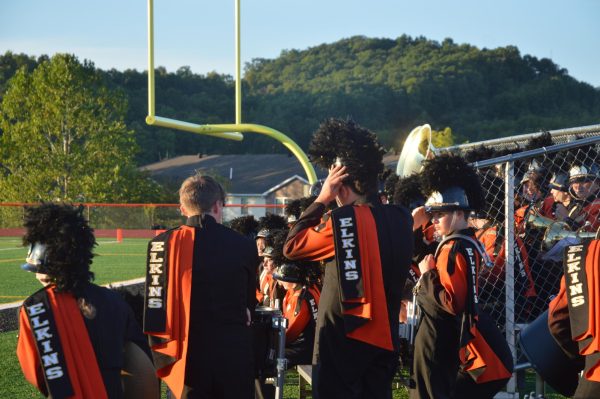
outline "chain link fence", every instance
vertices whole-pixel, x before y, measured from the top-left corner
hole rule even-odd
[[[185,222],[185,218],[181,215],[178,204],[80,204],[84,209],[84,214],[93,228],[97,230],[123,229],[150,230],[157,230],[173,228]],[[0,230],[10,230],[22,228],[25,208],[37,204],[15,203],[1,203],[0,208]],[[245,210],[245,214],[257,214],[257,220],[259,214],[281,212],[285,205],[279,204],[226,204],[223,213],[223,219],[225,223],[242,214],[241,210]]]
[[[570,133],[552,137],[556,145],[511,154],[474,163],[479,173],[486,196],[487,209],[473,216],[471,221],[494,264],[481,271],[479,281],[480,304],[495,320],[504,333],[518,364],[525,361],[520,354],[516,342],[518,332],[548,309],[549,302],[558,292],[563,271],[562,260],[563,250],[566,246],[597,235],[600,227],[600,161],[598,155],[600,148],[600,125],[586,128],[571,129]],[[520,152],[521,145],[506,140],[490,144],[497,149],[514,149]],[[444,149],[463,152],[473,149],[474,145]],[[507,388],[507,392],[517,392],[514,378]]]

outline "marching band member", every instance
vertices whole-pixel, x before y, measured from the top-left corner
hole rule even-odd
[[[569,192],[573,196],[574,200],[569,209],[569,216],[565,221],[574,229],[581,229],[582,231],[595,232],[600,228],[600,167],[596,164],[576,164],[569,170]]]
[[[468,211],[483,208],[484,199],[478,177],[473,168],[469,167],[463,159],[455,156],[441,155],[425,162],[422,179],[425,193],[430,195],[425,205],[436,229],[444,238],[438,246],[435,256],[427,255],[419,265],[422,275],[415,289],[417,302],[421,311],[421,319],[415,340],[414,369],[415,389],[411,390],[411,398],[491,398],[506,384],[512,373],[512,356],[505,340],[493,321],[478,306],[477,276],[480,268],[483,250],[475,238],[473,230],[468,228],[467,219]]]
[[[288,326],[286,332],[286,339],[285,356],[288,362],[288,367],[304,364],[311,364],[314,344],[314,339],[320,294],[319,288],[306,277],[306,273],[303,269],[311,266],[306,265],[302,266],[289,261],[279,266],[273,277],[283,286],[286,291],[282,309],[283,315],[288,321]]]
[[[600,278],[600,240],[589,240],[580,244],[569,246],[564,251],[564,270],[559,293],[550,303],[548,315],[548,326],[551,334],[562,349],[571,359],[583,356],[585,365],[582,377],[573,398],[600,398],[600,326],[598,318],[600,314],[600,296],[599,292]]]
[[[92,250],[96,243],[93,231],[83,216],[82,208],[47,203],[38,207],[26,209],[25,222],[26,232],[23,241],[30,245],[30,251],[23,269],[34,272],[44,287],[25,300],[19,314],[20,322],[17,355],[26,379],[46,396],[56,398],[124,398],[121,374],[126,362],[125,348],[128,342],[132,342],[142,355],[135,360],[147,363],[151,373],[144,382],[151,393],[158,399],[158,381],[153,375],[148,345],[140,327],[135,320],[133,313],[118,293],[91,283],[95,274],[89,271],[93,256]]]
[[[291,229],[284,250],[285,257],[294,260],[326,261],[324,283],[320,300],[313,360],[313,397],[330,399],[377,398],[391,398],[391,383],[397,367],[399,349],[398,318],[401,296],[413,251],[412,233],[412,220],[408,211],[401,207],[381,204],[377,197],[378,186],[377,175],[383,171],[382,158],[383,150],[377,142],[375,134],[351,121],[329,119],[322,124],[313,137],[309,150],[312,160],[323,167],[330,167],[328,176],[315,202],[308,207]],[[326,208],[334,200],[341,207],[326,213]]]
[[[568,175],[564,173],[558,172],[553,175],[549,183],[550,193],[551,195],[545,199],[539,211],[541,215],[558,221],[562,221],[568,217],[568,211],[572,197],[569,193]]]
[[[249,322],[256,303],[256,273],[259,260],[254,242],[221,224],[225,194],[221,186],[212,177],[196,175],[186,179],[179,190],[181,213],[188,218],[185,224],[155,237],[149,244],[144,315],[144,332],[148,334],[159,377],[164,380],[176,398],[214,397],[235,399],[254,398],[253,337]]]

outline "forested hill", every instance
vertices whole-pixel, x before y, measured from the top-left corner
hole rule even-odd
[[[255,59],[245,68],[243,121],[270,126],[290,136],[305,148],[312,133],[322,119],[331,116],[349,116],[378,133],[385,144],[391,147],[416,125],[428,121],[436,131],[450,126],[456,139],[472,141],[545,129],[553,129],[598,123],[600,114],[600,90],[569,76],[567,71],[549,60],[521,54],[517,48],[512,46],[487,50],[464,44],[460,45],[448,39],[441,43],[420,37],[401,36],[395,40],[355,37],[302,50],[283,51],[277,59]],[[110,85],[121,87],[129,97],[128,126],[134,130],[142,151],[138,156],[139,163],[147,163],[163,157],[198,152],[211,153],[262,152],[285,151],[281,145],[269,139],[250,134],[240,143],[146,126],[143,121],[147,111],[146,74],[133,70],[123,71],[102,71]],[[234,119],[234,85],[232,77],[215,73],[204,75],[193,74],[186,66],[171,74],[160,67],[157,71],[157,115],[198,123],[231,123]],[[34,68],[37,61],[25,56],[8,53],[0,57],[0,97],[12,72],[19,64]]]

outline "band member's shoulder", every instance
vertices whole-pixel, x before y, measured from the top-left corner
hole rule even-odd
[[[328,211],[323,215],[321,219],[321,223],[314,227],[314,230],[317,232],[323,231],[326,227],[328,222],[331,218],[331,215],[332,211]]]

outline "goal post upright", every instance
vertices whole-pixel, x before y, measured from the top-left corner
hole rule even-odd
[[[235,124],[198,124],[157,116],[155,112],[155,80],[154,57],[154,17],[153,0],[148,0],[148,10],[148,114],[146,118],[146,124],[153,126],[159,126],[238,141],[243,140],[243,133],[255,133],[265,135],[282,143],[298,160],[302,166],[308,178],[309,183],[314,184],[317,180],[315,170],[304,152],[291,138],[275,129],[266,126],[255,124],[242,123],[241,104],[241,77],[240,36],[240,0],[235,0],[235,101]]]

